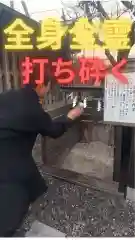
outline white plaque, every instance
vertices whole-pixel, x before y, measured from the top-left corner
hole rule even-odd
[[[135,72],[130,72],[132,73],[124,73],[124,74],[128,79],[128,84],[125,84],[121,82],[112,75],[110,73],[106,78],[105,83],[105,87],[104,106],[104,121],[108,122],[121,123],[131,124],[135,124]]]

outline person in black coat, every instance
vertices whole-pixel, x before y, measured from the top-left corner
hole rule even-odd
[[[0,237],[11,237],[19,226],[28,210],[30,204],[34,202],[37,198],[47,191],[47,187],[44,180],[41,176],[32,157],[32,149],[38,133],[44,136],[48,136],[52,138],[57,138],[64,134],[77,118],[82,114],[83,110],[82,108],[77,107],[69,111],[68,116],[63,116],[57,121],[53,121],[49,115],[43,109],[40,101],[49,90],[50,88],[50,81],[46,84],[40,84],[33,88],[31,84],[18,90],[13,90],[0,94]]]

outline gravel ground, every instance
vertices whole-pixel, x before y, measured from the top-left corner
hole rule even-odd
[[[135,236],[135,206],[130,202],[126,202],[122,197],[113,195],[109,193],[101,191],[96,191],[92,189],[83,187],[52,178],[47,176],[44,171],[43,167],[40,163],[40,147],[36,148],[34,151],[34,155],[37,162],[40,170],[49,187],[47,193],[35,202],[35,203],[29,211],[28,215],[24,221],[22,227],[17,231],[16,236],[24,236],[25,234],[30,228],[33,221],[38,220],[66,234],[66,236],[75,237],[110,237]]]
[[[21,228],[18,232],[19,236],[24,236],[24,233],[30,229],[30,227],[34,220],[38,220],[64,233],[68,236],[77,237],[110,237],[135,236],[135,207],[129,202],[125,202],[122,198],[103,192],[97,191],[90,189],[78,186],[54,179],[48,178],[47,180],[49,187],[48,193],[40,198],[33,206],[28,215]]]

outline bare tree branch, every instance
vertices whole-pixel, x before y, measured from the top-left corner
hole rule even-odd
[[[135,11],[133,12],[131,11],[133,11],[135,6],[131,3],[133,2],[125,1],[121,1],[121,2],[126,8],[132,12],[133,16],[135,16]]]
[[[81,1],[79,4],[79,8],[80,6],[82,10],[84,5],[85,5],[85,9],[84,9],[86,17],[87,16],[90,23],[90,24],[94,25],[93,24],[92,20],[93,18],[92,12],[91,14],[89,7],[89,3],[91,5],[99,11],[97,12],[100,12],[101,13],[103,17],[100,16],[100,17],[102,20],[102,22],[104,18],[109,19],[110,19],[108,15],[102,6],[103,5],[99,2],[97,2],[95,3],[94,1],[90,2],[85,2]],[[112,65],[116,64],[116,63],[115,59],[110,52],[108,48],[106,51],[105,49],[105,54],[109,60]],[[95,39],[95,43],[99,45],[100,46],[106,45],[103,43],[105,42],[103,42],[99,39],[99,35],[95,34],[94,35]]]
[[[105,19],[109,20],[110,18],[108,14],[107,14],[100,1],[97,1],[97,8],[99,12],[101,12]]]
[[[93,4],[94,8],[95,6],[100,13],[101,11],[102,16],[106,19],[109,20],[110,18],[108,14],[107,14],[100,1],[98,1],[96,6],[95,2],[91,2],[91,4]],[[116,64],[116,60],[115,59],[108,48],[107,50],[106,48],[105,53],[105,54],[108,59],[112,65],[115,65]],[[95,39],[95,43],[99,45],[100,46],[104,46],[105,44],[104,42],[100,40],[98,35],[96,34],[94,34]]]
[[[25,1],[22,0],[21,3],[24,10],[26,16],[30,18],[30,15],[26,4]]]
[[[82,8],[80,9],[84,11],[85,11],[85,15],[88,17],[90,24],[93,24],[93,17],[94,19],[93,13],[90,8],[90,6],[97,10],[97,16],[100,17],[100,21],[102,22],[106,19],[109,20],[110,18],[109,16],[102,5],[103,4],[99,1],[80,1],[78,7]],[[135,34],[134,30],[135,26],[135,23],[133,23],[131,29],[131,31],[129,35],[130,43],[129,41],[130,47],[131,48],[128,50],[122,50],[118,51],[118,58],[117,60],[119,61],[124,57],[128,58],[128,56],[133,45],[135,41]],[[132,11],[133,11],[134,6],[131,2],[125,1],[121,1],[122,3],[126,8],[117,18],[117,19],[121,17],[125,12]],[[109,60],[112,65],[116,64],[116,60],[115,59],[108,48],[107,50],[106,48],[105,53],[105,54]],[[95,39],[95,43],[102,47],[103,46],[106,44],[104,42],[100,40],[100,38],[98,34],[94,34]],[[77,13],[76,15],[76,19],[78,19]],[[75,12],[75,8],[72,7],[72,8]],[[85,9],[84,7],[85,4]],[[99,14],[100,12],[100,16]]]
[[[128,58],[130,51],[135,42],[135,22],[132,23],[132,24],[130,33],[128,34],[129,40],[130,49],[129,50],[119,51],[118,54],[118,60],[121,60],[123,57]],[[121,1],[121,2],[128,10],[133,11],[134,9],[134,4],[133,6],[132,2],[126,1]],[[134,17],[135,15],[135,10],[133,13]]]
[[[118,19],[124,14],[128,12],[127,8],[126,10],[125,10],[120,14],[118,15],[116,19]]]
[[[118,56],[117,60],[120,61],[123,57],[128,58],[128,56],[133,45],[134,45],[135,39],[135,30],[134,32],[135,27],[135,23],[133,23],[131,29],[131,30],[129,34],[129,39],[130,49],[128,50],[122,50],[118,51]],[[110,18],[109,17],[102,6],[103,5],[99,2],[97,2],[98,9],[102,14],[105,18],[106,15],[107,18],[106,19]],[[121,1],[125,7],[132,11],[134,7],[134,6],[131,2],[127,1]],[[108,58],[112,64],[115,63],[115,60],[111,54],[109,50],[105,50],[105,53]],[[126,9],[125,12],[127,11]],[[134,14],[135,16],[135,11]]]
[[[10,2],[10,6],[13,10],[14,8],[14,1],[12,0]]]
[[[133,10],[134,6],[131,2],[127,1],[121,1],[121,2],[127,9],[132,10]]]

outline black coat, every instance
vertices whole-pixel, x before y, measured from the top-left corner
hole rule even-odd
[[[27,188],[30,199],[30,201],[33,201],[43,193],[47,188],[44,180],[41,176],[37,169],[36,165],[32,157],[32,149],[36,139],[38,133],[44,136],[48,136],[54,138],[60,137],[72,124],[72,121],[67,118],[63,116],[58,122],[54,122],[46,112],[42,108],[39,102],[38,96],[35,91],[28,87],[18,90],[12,90],[5,93],[0,94],[0,184],[5,183],[14,183],[21,184]]]

